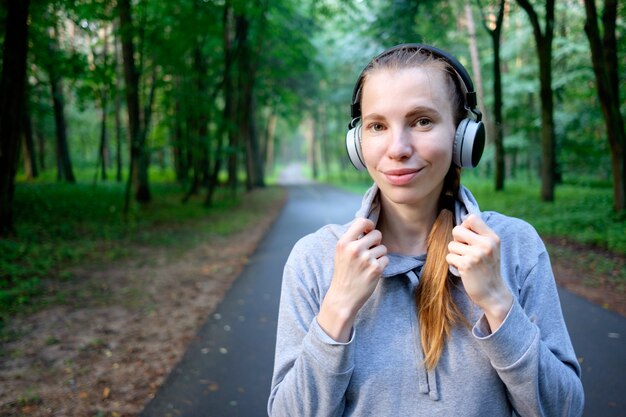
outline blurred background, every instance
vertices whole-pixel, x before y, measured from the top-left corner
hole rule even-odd
[[[346,156],[344,140],[350,118],[349,106],[355,80],[372,56],[397,43],[418,42],[430,43],[458,57],[472,75],[489,135],[486,150],[479,168],[463,173],[464,182],[477,193],[484,209],[495,209],[530,221],[555,247],[557,255],[596,271],[588,285],[614,295],[612,299],[624,303],[626,288],[626,134],[624,129],[626,68],[626,6],[616,0],[392,0],[117,0],[4,0],[0,8],[1,83],[0,90],[0,327],[3,343],[14,343],[20,336],[10,320],[56,305],[76,306],[76,300],[105,296],[109,290],[65,291],[80,280],[75,267],[94,262],[116,262],[137,254],[136,246],[191,247],[201,241],[232,236],[270,213],[268,205],[282,201],[285,192],[275,185],[285,169],[298,162],[298,178],[331,183],[353,191],[363,191],[369,183],[367,174],[355,172]],[[0,353],[6,358],[20,353],[5,346]],[[43,345],[58,346],[60,339],[50,336]],[[105,345],[85,343],[97,350]]]

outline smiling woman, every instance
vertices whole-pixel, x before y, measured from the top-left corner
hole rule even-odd
[[[475,167],[482,153],[484,133],[471,80],[458,60],[431,46],[411,44],[394,47],[373,59],[359,77],[353,98],[351,129],[347,136],[347,147],[354,165],[367,170],[373,181],[353,222],[327,226],[298,241],[285,266],[278,326],[275,366],[268,411],[271,416],[396,416],[428,415],[449,416],[577,416],[582,412],[583,396],[579,366],[564,324],[547,251],[534,229],[525,222],[493,212],[481,212],[473,195],[460,182],[460,167]]]

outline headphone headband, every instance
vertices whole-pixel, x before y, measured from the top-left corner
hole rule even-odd
[[[477,100],[472,81],[466,69],[456,58],[444,51],[432,46],[418,43],[408,43],[397,45],[384,51],[371,60],[368,64],[362,71],[358,78],[353,91],[351,106],[351,121],[348,128],[353,128],[361,117],[361,113],[359,95],[365,73],[375,62],[384,57],[402,49],[419,51],[423,50],[427,51],[436,58],[440,58],[450,65],[465,87],[465,108],[470,112],[475,115],[477,121],[481,120],[482,116],[481,112],[477,109]]]

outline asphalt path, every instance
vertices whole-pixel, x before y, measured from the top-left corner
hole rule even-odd
[[[204,417],[220,417],[237,416],[246,417],[267,416],[266,405],[269,394],[275,346],[275,335],[283,265],[294,243],[301,237],[328,223],[344,223],[350,220],[359,206],[361,197],[325,185],[309,183],[287,185],[288,200],[282,212],[260,244],[243,272],[233,285],[214,313],[209,317],[189,346],[184,356],[171,373],[153,400],[148,403],[141,415],[145,417],[167,416]],[[626,417],[626,319],[591,303],[564,290],[560,290],[561,303],[573,343],[583,369],[583,381],[586,397],[585,417]]]

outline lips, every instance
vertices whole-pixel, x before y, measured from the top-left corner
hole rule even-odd
[[[407,184],[413,180],[421,170],[416,168],[404,168],[402,169],[395,169],[384,171],[383,174],[387,180],[390,184],[399,186]]]

